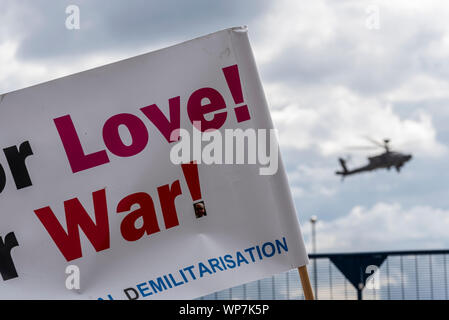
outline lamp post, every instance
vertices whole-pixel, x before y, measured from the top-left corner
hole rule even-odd
[[[310,219],[311,226],[312,230],[312,253],[315,254],[316,254],[316,230],[315,225],[318,219],[317,220],[317,216],[313,215]],[[314,283],[315,299],[317,299],[318,301],[317,280],[317,264],[316,259],[314,259],[313,266],[314,279]]]

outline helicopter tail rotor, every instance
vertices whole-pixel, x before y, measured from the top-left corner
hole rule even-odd
[[[349,171],[348,170],[346,166],[346,162],[343,158],[339,158],[339,161],[341,165],[343,170],[343,174],[345,174]]]

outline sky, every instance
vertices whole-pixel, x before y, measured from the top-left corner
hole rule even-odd
[[[372,1],[350,0],[328,1],[269,0],[221,1],[200,0],[178,1],[117,0],[101,1],[0,0],[0,94],[155,50],[229,27],[247,25],[250,39],[274,123],[279,132],[281,151],[306,244],[310,250],[310,216],[317,215],[317,251],[323,253],[392,250],[438,249],[449,247],[449,199],[447,192],[449,185],[448,161],[449,125],[449,26],[447,19],[449,8],[447,1]],[[343,181],[333,173],[339,168],[338,157],[346,157],[350,168],[365,164],[366,157],[383,151],[349,151],[348,146],[368,145],[367,136],[380,141],[390,138],[392,149],[413,154],[413,159],[403,167],[401,172],[383,170],[351,176]],[[68,5],[77,5],[80,10],[80,30],[68,30],[65,25]]]

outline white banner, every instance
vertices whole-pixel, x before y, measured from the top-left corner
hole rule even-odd
[[[0,96],[0,192],[1,202],[0,231],[0,299],[190,299],[305,265],[308,261],[285,173],[272,137],[261,139],[273,128],[245,28],[231,28],[167,48]],[[247,140],[233,143],[243,132]],[[254,144],[251,138],[258,138],[257,149]],[[268,150],[276,157],[266,157]]]

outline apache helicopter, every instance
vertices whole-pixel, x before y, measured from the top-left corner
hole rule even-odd
[[[382,147],[385,151],[381,154],[376,156],[368,157],[369,163],[364,166],[350,170],[347,169],[346,162],[343,158],[339,158],[339,161],[342,167],[342,171],[336,171],[335,174],[340,175],[344,178],[345,176],[354,174],[366,171],[370,171],[383,168],[390,170],[391,167],[395,167],[398,173],[399,173],[402,166],[408,161],[412,159],[412,154],[405,154],[393,151],[392,152],[389,146],[390,139],[384,139],[382,144],[375,140],[367,138],[368,140],[378,146],[376,147],[363,147],[361,148],[357,147],[357,149],[369,149]]]

